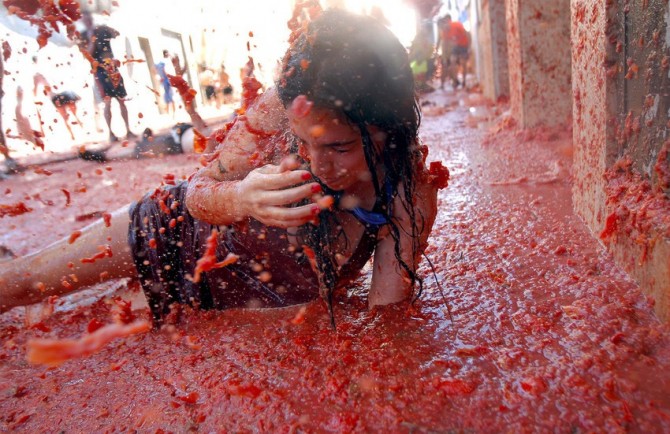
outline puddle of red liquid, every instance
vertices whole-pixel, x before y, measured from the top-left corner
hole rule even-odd
[[[113,342],[97,354],[49,369],[25,363],[26,340],[35,337],[74,337],[84,335],[91,320],[110,323],[114,304],[109,297],[59,311],[38,327],[26,329],[19,309],[0,317],[0,429],[36,432],[51,429],[86,432],[115,431],[241,431],[426,432],[471,431],[479,432],[596,431],[664,432],[670,429],[670,333],[655,318],[649,302],[612,261],[571,210],[569,145],[560,137],[521,137],[505,130],[482,143],[484,132],[466,125],[467,109],[437,92],[429,98],[451,108],[423,119],[423,137],[431,149],[429,160],[441,159],[451,171],[450,187],[440,192],[440,211],[427,254],[434,266],[439,287],[423,261],[424,294],[412,309],[404,304],[368,312],[363,291],[370,272],[364,275],[350,297],[340,296],[335,308],[338,329],[332,330],[325,307],[319,300],[305,306],[304,321],[292,321],[302,308],[185,313],[179,325]],[[74,192],[73,183],[86,182],[90,190],[72,197],[72,207],[37,205],[42,210],[2,221],[16,227],[0,237],[22,254],[81,227],[72,217],[101,207],[100,197],[108,210],[135,198],[161,181],[163,173],[188,174],[197,162],[185,156],[147,162],[112,163],[113,170],[96,179],[92,163],[78,162],[56,167],[51,177],[2,181],[17,198],[39,192],[42,198],[64,198],[60,187]],[[136,284],[121,293],[142,300]],[[139,316],[149,316],[136,300]],[[76,170],[86,174],[85,181],[77,180]]]

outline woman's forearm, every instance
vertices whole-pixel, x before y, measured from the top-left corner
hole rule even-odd
[[[220,181],[203,174],[196,174],[189,182],[186,197],[186,205],[189,212],[194,218],[216,225],[229,225],[244,219],[246,216],[242,209],[237,188],[240,181]]]

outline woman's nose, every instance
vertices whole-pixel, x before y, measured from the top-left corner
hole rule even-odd
[[[311,159],[311,167],[313,172],[318,176],[327,175],[332,167],[332,161],[331,157],[330,152],[315,152],[310,155]]]

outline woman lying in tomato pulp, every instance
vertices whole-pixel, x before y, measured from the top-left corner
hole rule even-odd
[[[137,202],[114,213],[108,226],[103,220],[86,228],[71,245],[66,238],[37,253],[4,264],[0,276],[0,311],[97,283],[102,273],[108,278],[138,276],[155,319],[159,323],[177,302],[208,308],[284,306],[309,301],[321,295],[332,309],[333,292],[351,282],[370,258],[374,259],[368,298],[370,306],[396,303],[421,292],[421,279],[416,272],[436,215],[436,192],[447,184],[448,172],[438,163],[432,163],[430,172],[425,165],[426,152],[417,139],[420,116],[406,50],[389,30],[373,19],[335,10],[325,12],[293,36],[275,86],[259,96],[223,135],[208,164],[185,182],[159,189]],[[81,261],[81,244],[104,246],[92,261]],[[77,274],[77,282],[63,282],[62,276]]]

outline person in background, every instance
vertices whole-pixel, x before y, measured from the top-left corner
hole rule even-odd
[[[218,76],[217,86],[220,93],[222,103],[227,104],[231,103],[233,98],[233,88],[230,83],[230,79],[229,75],[226,71],[224,63],[222,61],[220,68]]]
[[[175,105],[173,91],[169,81],[168,75],[176,75],[168,50],[162,50],[163,59],[161,61],[154,65],[154,69],[159,78],[163,91],[163,99],[169,115],[171,111],[174,118],[175,113]]]
[[[24,112],[23,106],[24,92],[21,86],[16,87],[16,98],[15,117],[18,135],[14,136],[8,134],[8,137],[15,138],[27,141],[31,143],[36,147],[44,150],[45,145],[42,139],[43,133],[39,130],[34,129],[28,116]]]
[[[92,14],[88,11],[83,11],[82,18],[85,28],[81,36],[83,45],[93,67],[97,85],[104,102],[104,117],[109,130],[109,142],[115,142],[119,140],[112,130],[112,123],[111,100],[114,99],[118,102],[120,111],[126,130],[126,138],[131,139],[137,136],[131,132],[129,125],[128,112],[125,102],[127,95],[122,75],[119,70],[120,62],[114,58],[111,46],[111,40],[119,35],[118,31],[106,25],[94,25]]]
[[[420,28],[412,42],[409,52],[410,65],[415,79],[418,93],[428,93],[434,91],[428,82],[431,78],[434,71],[433,56],[433,44],[431,40],[431,35],[424,26]]]
[[[40,71],[36,71],[33,77],[33,96],[37,98],[40,87],[44,96],[48,97],[63,120],[72,140],[76,140],[70,124],[70,114],[74,117],[79,128],[83,128],[83,125],[77,114],[77,103],[81,99],[75,92],[67,90],[56,93],[54,88]],[[37,57],[34,55],[32,59],[35,66],[38,64]],[[41,124],[41,117],[38,110],[38,116]]]
[[[216,93],[215,78],[214,71],[203,63],[198,66],[198,75],[200,86],[204,93],[205,97],[205,104],[210,106],[213,102],[217,104],[217,108],[219,108],[218,104],[218,100],[216,98]]]
[[[440,54],[441,70],[440,79],[441,83],[440,88],[444,89],[444,84],[447,79],[451,81],[454,91],[460,85],[465,86],[465,82],[471,39],[469,34],[465,29],[462,23],[453,20],[448,14],[438,20],[438,39],[437,46]],[[458,80],[462,76],[462,82]]]

